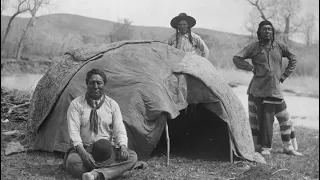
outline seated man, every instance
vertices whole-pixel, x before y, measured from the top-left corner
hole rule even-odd
[[[119,106],[116,101],[105,95],[104,92],[106,86],[107,78],[103,71],[97,69],[93,69],[86,74],[86,82],[87,90],[86,94],[80,96],[74,99],[70,104],[67,113],[68,130],[73,148],[71,150],[68,154],[66,160],[66,169],[71,175],[77,178],[82,177],[83,180],[105,179],[110,179],[120,175],[131,169],[135,164],[137,160],[137,156],[135,152],[127,148],[127,144],[128,140],[126,131]]]

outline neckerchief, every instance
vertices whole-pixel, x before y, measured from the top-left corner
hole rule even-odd
[[[96,104],[95,105],[94,100],[93,100],[89,97],[87,93],[86,92],[85,98],[88,104],[92,109],[90,113],[90,130],[94,132],[96,135],[98,132],[98,119],[97,110],[101,107],[105,100],[105,95],[102,96],[102,98],[98,104]]]

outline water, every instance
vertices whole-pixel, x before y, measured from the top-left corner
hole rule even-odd
[[[290,93],[284,93],[284,98],[286,102],[288,111],[291,117],[291,119],[296,126],[302,126],[313,129],[319,130],[319,98],[314,98],[299,96],[295,96],[294,94]],[[235,88],[233,88],[233,90],[242,103],[245,109],[248,118],[248,107],[247,103],[248,103],[246,91],[247,91],[247,87],[245,86],[239,86]],[[275,118],[275,123],[279,123],[278,122]]]
[[[33,90],[35,89],[38,82],[41,78],[44,75],[40,74],[25,74],[21,75],[3,76],[1,76],[1,86],[11,89],[26,90]]]
[[[288,106],[288,110],[291,115],[292,119],[296,125],[303,126],[310,128],[319,129],[319,98],[299,97],[295,96],[291,94],[284,93],[286,102]],[[25,75],[3,76],[1,78],[1,86],[3,86],[11,89],[26,90],[34,90],[38,82],[43,75],[41,74],[23,74]],[[243,86],[238,87],[233,89],[233,90],[240,100],[245,108],[246,114],[248,114],[247,102],[247,98],[246,91],[247,87]]]

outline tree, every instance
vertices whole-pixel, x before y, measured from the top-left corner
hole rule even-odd
[[[305,42],[307,46],[310,46],[312,42],[313,32],[314,34],[315,22],[315,15],[311,13],[308,13],[306,16],[306,20],[305,18],[304,23],[305,29],[304,27]]]
[[[47,6],[50,4],[50,0],[29,0],[28,3],[28,11],[30,12],[31,18],[30,18],[28,23],[26,27],[23,31],[21,37],[19,41],[17,50],[16,55],[16,59],[20,60],[22,51],[23,48],[28,35],[28,33],[31,27],[34,25],[36,17],[36,14],[41,7]]]
[[[12,23],[15,17],[19,15],[20,14],[24,13],[28,11],[28,0],[17,0],[18,4],[15,9],[16,10],[14,14],[10,17],[9,21],[3,36],[1,40],[1,52],[2,52],[6,39],[11,28]]]
[[[3,11],[7,8],[8,0],[1,0],[1,16],[3,12]],[[2,40],[4,32],[1,30],[1,40]]]
[[[8,0],[1,0],[1,16],[3,12],[7,7],[8,3]]]
[[[316,32],[317,28],[316,30],[317,22],[319,26],[319,0],[310,0],[310,4],[309,4],[311,7],[307,9],[307,13],[305,15],[303,22],[304,29],[303,27],[303,33],[305,38],[305,42],[307,46],[310,46],[313,42],[314,36]]]
[[[252,17],[260,16],[262,20],[267,20],[271,21],[274,25],[276,30],[276,35],[281,37],[282,41],[287,44],[291,34],[301,31],[303,20],[299,19],[297,15],[300,10],[300,0],[263,0],[265,1],[257,0],[247,0],[254,8],[251,14]],[[257,29],[257,26],[247,26],[247,28],[251,29],[251,32],[256,32],[252,29]],[[254,25],[257,23],[253,23]]]
[[[124,40],[128,40],[132,39],[134,31],[134,30],[131,24],[133,22],[126,18],[124,18],[122,23],[122,20],[118,20],[118,23],[115,23],[112,28],[111,32],[110,32],[108,37],[111,43]]]

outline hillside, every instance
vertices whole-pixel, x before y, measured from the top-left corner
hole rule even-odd
[[[34,27],[30,33],[30,37],[28,40],[28,45],[24,52],[34,54],[41,52],[45,55],[54,55],[63,53],[69,49],[78,47],[88,43],[109,43],[109,39],[106,39],[112,27],[115,22],[90,18],[76,15],[66,14],[54,14],[52,15],[47,15],[39,17]],[[195,28],[193,31],[203,36],[209,42],[209,46],[219,48],[223,47],[230,48],[237,48],[248,40],[249,37],[205,29],[199,29]],[[175,32],[172,28],[134,26],[134,39],[153,39],[162,41],[166,40],[169,36]],[[15,45],[23,29],[27,23],[28,18],[16,18],[14,21],[12,30],[8,38],[8,42],[6,46],[6,51],[10,54],[12,53]],[[1,30],[3,31],[7,25],[9,17],[7,16],[1,16]]]
[[[68,14],[50,14],[52,15],[39,16],[29,35],[27,45],[23,50],[23,56],[33,60],[37,57],[45,57],[51,59],[55,56],[61,55],[71,49],[76,48],[88,43],[110,43],[108,36],[115,22],[76,15]],[[219,67],[233,67],[232,60],[233,55],[242,47],[250,42],[249,36],[239,35],[206,29],[193,28],[192,30],[203,38],[210,50],[210,55],[209,60],[215,65]],[[134,31],[134,35],[133,39],[150,39],[164,41],[172,34],[175,32],[172,28],[158,27],[133,26]],[[9,35],[4,48],[4,56],[12,57],[16,50],[17,43],[23,29],[29,20],[26,18],[16,18],[13,23],[12,29]],[[291,42],[292,48],[301,59],[305,60],[308,55],[312,60],[311,67],[318,67],[318,48],[316,47],[312,48],[307,51],[304,49],[304,45],[295,42]],[[8,16],[1,16],[1,31],[4,31],[7,25],[9,18]]]

